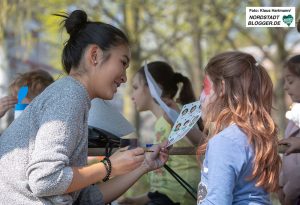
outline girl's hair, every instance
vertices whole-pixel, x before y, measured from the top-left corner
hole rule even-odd
[[[186,104],[195,101],[195,97],[191,83],[189,79],[181,74],[174,71],[170,65],[165,62],[159,61],[155,61],[147,64],[149,71],[156,83],[160,85],[162,90],[162,97],[167,97],[173,99],[176,95],[179,89],[178,84],[182,82],[182,88],[179,94],[179,98],[174,100],[181,104]],[[144,69],[144,66],[140,68],[138,72],[144,81],[147,86],[147,82]]]
[[[286,62],[284,67],[287,68],[290,72],[298,77],[300,77],[300,55],[295,55],[297,56],[292,57]]]
[[[32,100],[43,91],[46,87],[50,85],[54,80],[51,75],[47,72],[42,70],[36,70],[32,71],[20,74],[16,77],[10,85],[9,88],[11,95],[15,96],[19,95],[18,94],[19,89],[23,86],[28,86],[28,90],[27,99],[28,97],[31,101]]]
[[[253,147],[255,154],[253,162],[253,171],[249,179],[253,179],[257,180],[256,185],[264,188],[268,191],[276,191],[278,187],[279,172],[281,161],[277,151],[277,128],[271,116],[272,102],[272,93],[273,86],[270,77],[264,68],[256,62],[252,55],[240,52],[225,52],[214,57],[210,60],[205,69],[212,82],[216,97],[216,100],[208,105],[207,122],[215,122],[214,132],[209,134],[210,137],[218,133],[231,124],[234,123],[247,135],[250,143]],[[208,144],[203,145],[202,149]]]
[[[60,14],[55,14],[56,16],[60,16],[66,19],[62,22],[67,31],[70,36],[69,40],[65,44],[62,55],[62,62],[65,72],[69,73],[72,67],[77,68],[79,64],[85,50],[87,46],[91,44],[95,44],[99,46],[103,52],[107,60],[109,57],[109,50],[114,47],[124,44],[129,44],[128,38],[122,31],[115,27],[106,23],[87,21],[87,15],[84,11],[80,10],[74,10],[69,16]]]

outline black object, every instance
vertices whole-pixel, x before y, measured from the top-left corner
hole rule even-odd
[[[105,148],[105,156],[107,157],[111,156],[112,150],[114,148],[120,148],[120,145],[123,144],[129,144],[129,142],[127,143],[125,142],[130,140],[128,139],[122,139],[119,137],[102,129],[89,126],[88,131],[88,148]]]
[[[91,148],[104,148],[109,144],[113,147],[119,147],[120,145],[120,138],[114,135],[113,134],[99,128],[96,128],[89,126],[88,133],[88,147]]]
[[[173,170],[166,164],[165,163],[164,168],[181,184],[181,185],[192,197],[196,201],[197,201],[196,194],[197,196],[197,191],[189,184],[182,178]]]
[[[128,149],[132,149],[137,147],[137,139],[124,139],[102,129],[89,126],[88,131],[88,148],[105,148],[105,156],[108,157],[110,156],[113,148],[120,148],[124,147],[129,146]]]
[[[149,192],[147,195],[150,200],[146,205],[180,205],[180,203],[174,203],[169,197],[164,194],[161,193],[157,191],[153,192]]]

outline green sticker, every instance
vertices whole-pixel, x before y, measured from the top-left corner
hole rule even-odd
[[[294,19],[292,15],[288,14],[290,15],[285,16],[284,14],[283,18],[283,22],[289,26],[291,26],[289,25],[293,22],[293,18]]]

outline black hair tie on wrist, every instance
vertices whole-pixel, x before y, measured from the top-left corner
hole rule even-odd
[[[109,180],[111,173],[112,167],[110,159],[107,157],[106,157],[102,160],[101,161],[105,166],[105,168],[107,172],[106,176],[104,177],[102,181],[105,182]]]

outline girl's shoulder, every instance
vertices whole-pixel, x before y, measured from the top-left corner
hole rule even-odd
[[[243,146],[248,145],[248,142],[246,134],[235,124],[232,124],[227,127],[210,139],[209,143],[211,144],[218,143],[222,143],[234,145]]]
[[[208,143],[208,148],[210,151],[210,153],[214,152],[218,153],[222,155],[225,155],[229,153],[231,153],[234,155],[228,155],[234,158],[238,158],[239,160],[244,159],[244,161],[250,159],[253,155],[253,150],[251,145],[248,140],[247,135],[236,125],[234,124],[229,126],[210,139]]]

